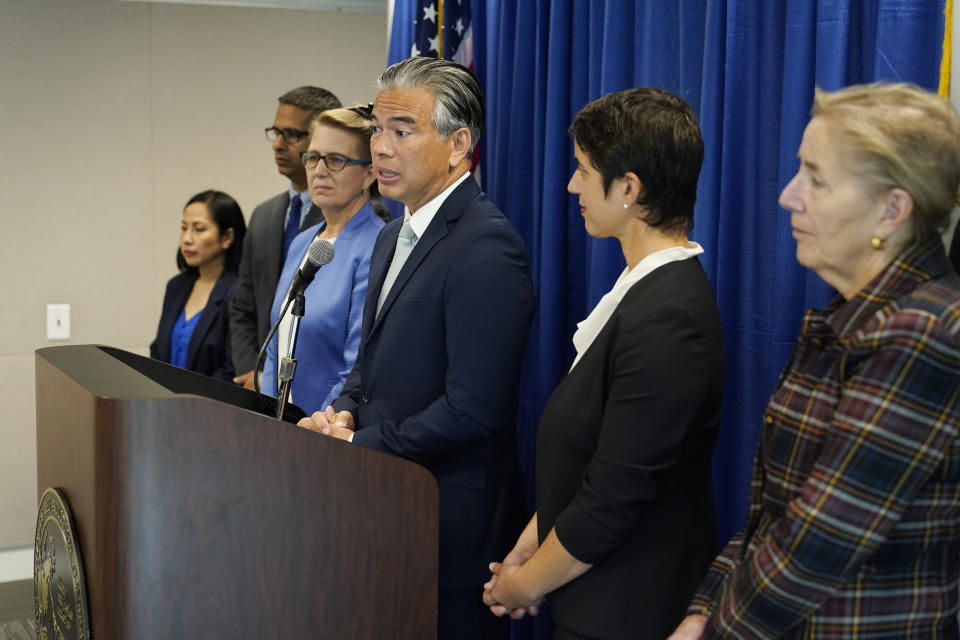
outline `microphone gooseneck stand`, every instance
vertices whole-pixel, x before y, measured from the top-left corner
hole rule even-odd
[[[278,353],[277,363],[278,389],[276,418],[282,420],[285,411],[296,366],[296,361],[293,357],[299,328],[299,323],[305,312],[304,289],[312,282],[318,270],[332,260],[335,253],[332,245],[327,239],[317,238],[309,246],[305,262],[296,273],[286,297],[286,301],[261,346],[254,369],[254,390],[260,394],[259,374],[266,358],[267,349],[288,309],[293,304],[292,316],[286,355]]]
[[[261,393],[259,381],[260,375],[264,365],[269,344],[279,327],[280,321],[286,314],[295,296],[291,296],[282,308],[278,316],[278,320],[273,324],[259,351],[257,359],[254,368],[254,392]]]
[[[277,400],[277,408],[276,419],[282,419],[288,400],[297,362],[294,356],[300,321],[304,314],[305,308],[305,299],[301,288],[295,295],[291,311],[291,322],[288,337],[286,354],[278,359],[278,376],[279,382]]]

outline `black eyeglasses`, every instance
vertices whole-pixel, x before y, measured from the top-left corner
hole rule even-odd
[[[338,172],[343,170],[348,164],[367,165],[371,164],[371,161],[347,157],[339,154],[334,154],[320,155],[315,153],[305,152],[300,155],[303,165],[308,169],[313,169],[317,167],[318,163],[322,160],[328,169],[333,172]]]
[[[309,132],[291,128],[279,129],[275,127],[267,127],[265,131],[266,138],[271,142],[275,141],[278,137],[282,136],[284,140],[287,144],[294,144],[309,136]]]

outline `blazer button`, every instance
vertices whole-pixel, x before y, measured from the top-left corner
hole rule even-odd
[[[362,403],[366,404],[370,402],[370,396],[369,392],[363,392],[361,397]]]

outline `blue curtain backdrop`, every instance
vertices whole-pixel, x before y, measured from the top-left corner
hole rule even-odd
[[[944,26],[943,0],[669,0],[472,0],[477,75],[486,97],[487,119],[481,163],[484,188],[521,233],[530,256],[539,301],[524,369],[518,437],[532,505],[535,440],[540,412],[573,354],[571,337],[576,325],[611,286],[624,266],[617,242],[588,238],[575,200],[565,190],[574,166],[567,129],[577,111],[592,99],[633,86],[657,86],[683,96],[699,114],[706,147],[692,237],[706,249],[701,259],[712,281],[723,320],[726,355],[726,383],[722,429],[713,463],[721,544],[740,527],[745,513],[749,475],[763,408],[793,345],[804,309],[822,305],[833,293],[817,276],[796,264],[788,216],[777,205],[778,195],[797,169],[796,155],[816,87],[827,89],[876,80],[909,81],[936,91]],[[417,2],[396,0],[389,63],[409,56]],[[546,621],[515,627],[515,638],[549,638]]]

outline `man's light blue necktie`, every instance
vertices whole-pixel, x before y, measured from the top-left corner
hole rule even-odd
[[[379,295],[377,310],[378,316],[382,306],[402,267],[416,243],[417,237],[410,225],[408,217],[404,222],[400,230],[394,255]]]

